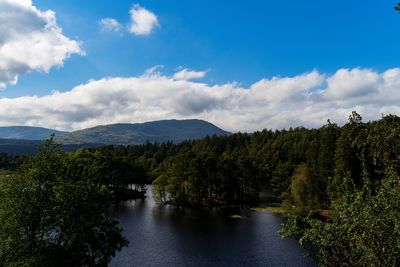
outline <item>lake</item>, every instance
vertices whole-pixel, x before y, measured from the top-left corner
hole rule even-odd
[[[156,204],[151,196],[151,189],[149,187],[146,200],[127,201],[116,204],[111,208],[112,215],[120,219],[124,235],[130,242],[129,247],[124,247],[111,262],[110,266],[244,266],[316,266],[312,259],[304,257],[304,251],[295,240],[281,238],[277,232],[283,220],[279,215],[241,210],[227,210],[216,208],[204,208],[200,209],[182,208],[171,206],[160,206]]]

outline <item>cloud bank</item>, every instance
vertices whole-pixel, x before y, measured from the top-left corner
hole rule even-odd
[[[47,72],[54,66],[59,66],[63,64],[64,60],[72,54],[84,54],[78,42],[70,39],[63,34],[61,28],[57,25],[55,13],[51,10],[45,11],[41,11],[34,7],[31,0],[0,0],[0,88],[4,88],[8,84],[14,84],[18,81],[18,76],[33,71]]]
[[[252,131],[267,128],[271,129],[301,126],[318,127],[326,123],[328,118],[340,124],[344,124],[352,110],[357,110],[366,120],[379,118],[382,114],[400,114],[400,68],[390,69],[380,73],[369,69],[341,69],[331,75],[321,74],[317,70],[291,77],[274,77],[270,79],[263,79],[246,88],[234,83],[214,85],[186,80],[164,75],[154,71],[149,71],[140,76],[123,78],[119,77],[99,79],[77,86],[66,92],[54,92],[46,96],[27,96],[15,98],[0,98],[0,125],[30,125],[52,127],[62,130],[73,130],[103,124],[123,122],[142,122],[150,120],[196,118],[205,119],[225,129],[233,131]]]

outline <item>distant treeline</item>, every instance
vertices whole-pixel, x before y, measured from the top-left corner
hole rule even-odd
[[[24,156],[8,154],[3,152],[0,152],[0,169],[13,171],[14,170],[19,166],[20,166],[26,157]]]

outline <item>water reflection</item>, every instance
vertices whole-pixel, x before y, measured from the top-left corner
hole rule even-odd
[[[151,196],[151,188],[148,188],[148,200],[129,201],[121,203],[112,207],[112,213],[119,218],[124,229],[124,234],[130,241],[129,247],[122,250],[111,263],[111,266],[314,266],[313,260],[303,257],[303,251],[295,241],[280,238],[276,232],[282,222],[281,217],[267,213],[255,213],[241,210],[223,209],[197,209],[168,206],[157,206]]]

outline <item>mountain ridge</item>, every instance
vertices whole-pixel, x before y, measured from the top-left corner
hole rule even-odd
[[[66,133],[66,132],[56,130],[42,127],[28,126],[0,126],[0,138],[3,139],[29,140],[42,140],[48,138],[53,134],[55,134],[55,136],[60,136]]]
[[[58,138],[57,141],[63,144],[99,143],[104,144],[122,145],[141,144],[148,142],[162,142],[171,141],[176,143],[182,141],[202,138],[206,136],[217,135],[228,135],[232,134],[206,121],[197,119],[189,119],[187,120],[163,120],[140,123],[120,123],[104,125],[100,125],[93,127],[64,134]]]
[[[23,146],[36,144],[40,141],[48,138],[54,133],[58,143],[65,145],[85,145],[89,144],[104,145],[127,145],[142,144],[147,142],[160,143],[169,141],[177,143],[187,140],[192,140],[214,135],[230,135],[231,133],[222,129],[207,121],[196,119],[178,120],[173,119],[169,120],[152,121],[141,123],[120,123],[101,125],[71,132],[59,131],[47,128],[28,126],[6,126],[0,127],[0,153],[3,147],[12,147],[22,143]]]

